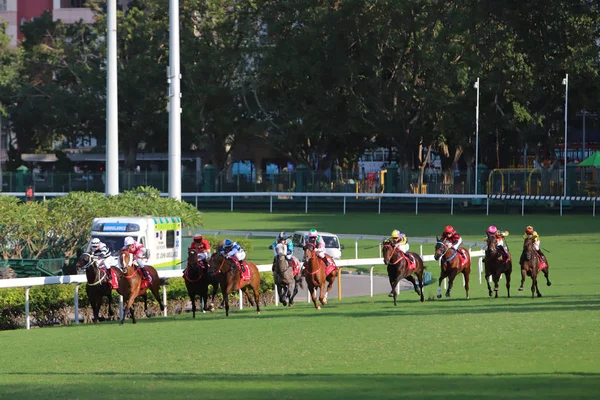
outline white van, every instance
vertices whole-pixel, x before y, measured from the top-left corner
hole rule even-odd
[[[324,240],[326,249],[325,252],[330,255],[333,259],[338,260],[342,257],[341,251],[344,247],[339,241],[338,236],[334,234],[326,232],[319,232],[319,234]],[[295,231],[292,237],[292,241],[294,245],[294,256],[301,260],[303,259],[303,247],[307,240],[309,231]]]
[[[125,237],[130,236],[144,245],[147,250],[146,258],[147,264],[159,269],[181,269],[182,248],[181,219],[177,217],[148,217],[118,217],[96,218],[92,222],[91,239],[98,238],[108,246],[114,259],[106,260],[112,265],[116,265],[119,252],[124,245]],[[90,250],[89,242],[86,251]]]

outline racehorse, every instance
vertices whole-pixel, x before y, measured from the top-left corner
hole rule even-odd
[[[420,297],[422,303],[424,300],[423,290],[424,274],[425,267],[421,258],[417,253],[410,252],[415,262],[415,269],[409,269],[409,263],[405,256],[402,255],[400,249],[392,244],[388,239],[382,243],[382,252],[384,264],[387,265],[388,276],[392,288],[392,292],[394,300],[394,305],[396,306],[397,293],[396,289],[401,279],[405,279],[412,283],[415,291]],[[417,277],[419,282],[418,286],[413,276],[413,272]]]
[[[146,264],[145,268],[152,281],[151,282],[149,288],[142,288],[142,283],[143,277],[142,272],[134,260],[133,255],[125,249],[121,249],[119,257],[119,261],[123,271],[116,267],[118,286],[117,291],[123,298],[125,304],[120,324],[123,324],[126,316],[129,312],[133,323],[136,323],[134,310],[132,306],[134,301],[138,296],[142,296],[144,300],[144,309],[146,316],[151,317],[147,307],[147,289],[151,291],[160,306],[162,312],[166,306],[162,304],[159,294],[159,286],[167,284],[167,278],[159,279],[156,269]]]
[[[99,267],[97,260],[92,257],[90,253],[82,253],[75,264],[78,272],[84,270],[87,278],[86,291],[93,313],[93,323],[96,324],[99,320],[99,312],[102,302],[103,297],[108,297],[108,313],[111,318],[114,314],[112,307],[112,291],[109,282],[110,278],[108,277],[107,272]]]
[[[210,275],[207,268],[201,265],[202,261],[198,259],[198,254],[196,250],[190,249],[188,252],[187,266],[183,275],[185,283],[192,305],[193,318],[195,318],[196,309],[195,298],[197,294],[200,298],[200,301],[204,303],[203,311],[214,311],[214,297],[216,296],[218,289],[218,281],[214,273]],[[208,287],[211,283],[213,287],[212,303],[208,304]]]
[[[318,256],[315,245],[309,242],[304,245],[304,257],[305,275],[308,287],[311,293],[312,298],[316,308],[320,309],[316,302],[316,287],[320,287],[319,300],[323,305],[327,305],[327,297],[333,286],[335,280],[339,273],[339,269],[333,269],[328,275],[326,272],[326,265],[324,260]],[[313,268],[311,273],[307,268],[307,262],[313,259],[316,264]],[[322,281],[318,276],[321,269],[325,277]],[[309,274],[312,274],[311,279],[312,283],[309,283]],[[325,281],[328,287],[324,290]]]
[[[287,260],[287,245],[278,242],[275,248],[277,254],[273,265],[274,279],[281,302],[285,307],[288,303],[291,308],[294,303],[294,298],[298,292],[298,286],[302,287],[302,277],[300,273],[294,276],[293,268],[290,261]]]
[[[549,267],[547,259],[547,257],[544,257],[545,264],[546,264],[543,268],[539,268],[542,273],[543,273],[547,283],[547,286],[551,286],[551,282],[549,280]],[[522,269],[521,271],[522,275],[521,283],[519,288],[518,289],[519,291],[523,291],[523,286],[527,275],[526,271]],[[522,264],[527,253],[524,250],[521,256],[520,262],[522,266]],[[540,255],[538,254],[536,250],[536,254]]]
[[[470,254],[466,251],[466,259],[464,263],[462,262],[457,250],[454,249],[449,242],[443,241],[436,237],[435,260],[439,260],[441,257],[441,271],[438,283],[438,292],[437,297],[441,299],[441,284],[444,278],[448,277],[448,287],[445,296],[450,297],[453,284],[455,278],[459,273],[463,274],[465,281],[466,298],[469,299],[469,280],[471,268],[471,263]]]
[[[211,267],[218,271],[219,284],[221,288],[227,317],[229,313],[229,295],[232,291],[242,289],[245,293],[251,305],[256,307],[257,313],[260,313],[259,297],[260,279],[260,275],[257,266],[253,263],[244,261],[250,270],[251,275],[249,280],[242,280],[241,272],[236,261],[227,258],[223,255],[219,253],[214,253],[211,257],[209,263]],[[249,286],[253,287],[254,299],[250,297]]]
[[[535,243],[533,237],[529,237],[524,240],[523,251],[521,258],[521,270],[522,276],[521,287],[523,286],[526,276],[530,276],[532,280],[531,293],[532,291],[532,300],[534,297],[534,293],[537,293],[537,297],[543,297],[538,288],[537,276],[540,270],[540,260],[534,246]],[[551,284],[546,274],[547,284],[549,287]]]
[[[507,297],[510,298],[510,285],[512,269],[512,262],[507,248],[506,251],[510,258],[505,263],[501,253],[497,246],[497,238],[493,235],[488,235],[487,242],[487,247],[485,251],[485,257],[484,261],[485,265],[485,278],[488,288],[489,296],[492,297],[492,290],[490,284],[490,275],[494,283],[495,298],[498,298],[499,284],[500,277],[504,273],[506,281]]]

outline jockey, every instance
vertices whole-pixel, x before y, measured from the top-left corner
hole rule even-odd
[[[275,260],[277,256],[278,256],[276,248],[277,244],[282,243],[287,246],[286,257],[288,261],[292,259],[292,257],[294,246],[291,240],[290,242],[285,232],[280,232],[280,233],[276,238],[276,239],[269,247],[269,249],[273,249],[274,250],[274,254]]]
[[[540,241],[538,233],[534,230],[533,226],[527,226],[524,233],[523,238],[523,239],[532,238],[533,238],[534,242],[534,248],[542,258],[543,262],[547,262],[546,257],[540,249]]]
[[[324,260],[326,266],[329,266],[329,262],[325,254],[325,243],[321,236],[318,234],[317,230],[313,228],[309,231],[308,238],[308,242],[311,243],[315,246],[315,251],[317,252],[317,256]]]
[[[451,243],[451,247],[458,252],[464,257],[466,258],[466,255],[462,249],[458,248],[462,242],[462,238],[454,228],[454,227],[449,225],[445,227],[444,231],[440,239],[442,242],[446,241]]]
[[[490,237],[494,237],[496,242],[498,249],[502,255],[503,262],[507,263],[506,262],[510,260],[510,256],[508,253],[508,248],[504,242],[504,238],[509,235],[509,231],[499,231],[496,226],[493,225],[488,227],[486,234],[487,235],[486,240]]]
[[[220,251],[220,254],[225,255],[226,258],[235,261],[239,266],[242,273],[245,273],[245,268],[242,261],[246,258],[246,253],[244,249],[236,242],[234,242],[229,239],[225,239],[223,243],[223,247]]]
[[[107,270],[109,272],[110,265],[106,264],[105,261],[111,254],[109,249],[108,249],[107,245],[101,242],[99,238],[92,238],[90,245],[91,253],[92,257],[98,260],[98,266],[104,266]]]
[[[211,248],[209,241],[207,239],[203,238],[202,234],[198,234],[193,237],[193,242],[189,245],[188,252],[193,249],[198,255],[198,261],[204,261],[210,256],[210,252]]]
[[[144,279],[149,279],[149,275],[144,267],[145,266],[144,262],[142,258],[146,256],[146,250],[142,244],[135,241],[130,235],[124,239],[124,247],[123,249],[128,251],[135,259],[142,272]]]
[[[398,248],[409,258],[411,262],[414,262],[414,259],[411,254],[408,253],[409,249],[409,245],[407,242],[407,236],[398,230],[393,230],[389,239],[391,243],[394,248]]]

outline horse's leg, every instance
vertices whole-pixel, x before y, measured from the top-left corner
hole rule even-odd
[[[148,302],[148,296],[146,291],[142,296],[144,301],[144,313],[148,319],[149,318],[152,316],[150,312],[149,313],[147,304]]]
[[[485,263],[485,279],[488,289],[489,297],[492,297],[492,289],[490,284],[491,270],[492,269],[490,265],[492,263],[489,261]]]
[[[551,286],[551,282],[549,280],[549,268],[547,265],[542,271],[547,282],[547,286]]]
[[[93,317],[93,323],[96,324],[99,322],[99,312],[101,305],[102,301],[102,297],[100,294],[100,296],[90,299],[91,307],[92,305]]]
[[[391,282],[391,278],[390,278],[392,289],[392,295],[394,302],[394,306],[397,306],[397,297],[399,293],[398,292],[397,288],[399,283],[402,278],[400,274],[398,274],[396,278],[392,281]]]
[[[327,304],[328,295],[331,290],[333,286],[333,284],[336,278],[336,274],[335,276],[334,273],[331,273],[326,279],[326,280],[328,283],[327,288],[325,292],[324,299],[324,303],[322,304]]]
[[[521,268],[521,273],[522,277],[520,287],[519,286],[518,291],[523,291],[524,281],[525,283],[526,277],[526,270],[525,268]]]
[[[230,284],[228,283],[224,284],[226,285],[221,285],[222,292],[224,305],[225,306],[226,316],[228,316],[229,310],[229,299],[228,297],[230,288]]]
[[[440,298],[442,298],[441,289],[441,285],[442,281],[449,275],[442,269],[441,268],[440,277],[438,281],[437,296],[438,300]]]
[[[493,275],[494,288],[495,298],[498,298],[499,284],[501,273],[500,271],[495,271],[495,273]]]
[[[298,292],[298,285],[296,284],[295,277],[293,280],[293,290],[289,300],[289,307],[292,307],[294,303],[294,299]]]
[[[412,275],[409,275],[404,278],[411,283],[412,283],[414,290],[418,295],[420,295],[419,288],[416,281]]]
[[[219,284],[218,282],[212,284],[213,288],[213,290],[210,307],[210,311],[213,312],[215,308],[214,305],[214,300],[218,292]]]
[[[423,302],[424,302],[424,295],[423,291],[424,283],[424,267],[422,264],[421,267],[419,271],[417,272],[417,276],[419,280],[419,287],[420,301]]]
[[[109,289],[107,294],[106,295],[106,296],[108,300],[108,314],[111,318],[112,317],[114,316],[114,312],[112,308],[112,290]]]
[[[508,298],[510,298],[510,287],[512,268],[512,262],[511,264],[504,273],[506,281],[507,295]]]
[[[465,283],[466,299],[468,300],[470,299],[469,294],[470,273],[470,265],[467,265],[463,270],[462,272],[464,277]]]
[[[326,297],[326,284],[327,282],[326,277],[320,282],[319,293],[319,300],[322,305],[326,305],[327,301],[325,295]]]
[[[316,293],[317,287],[313,285],[309,284],[309,288],[311,295],[312,300],[314,305],[317,310],[321,310],[321,306],[317,303],[317,298]]]
[[[448,286],[447,290],[445,294],[446,297],[451,297],[451,288],[452,290],[454,280],[457,274],[455,269],[453,268],[452,268],[450,274],[449,272],[448,281]]]
[[[193,318],[195,318],[196,308],[195,301],[196,293],[192,291],[191,291],[189,295],[192,307]]]
[[[536,273],[535,280],[535,286],[537,297],[542,297],[542,295],[540,291],[539,290],[538,285],[538,281],[537,276],[538,276]],[[539,274],[539,271],[538,272]]]
[[[260,284],[260,280],[259,280],[252,285],[252,286],[254,294],[254,302],[256,306],[256,310],[259,315],[260,313],[260,307],[259,294]]]

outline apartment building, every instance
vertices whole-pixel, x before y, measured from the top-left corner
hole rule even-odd
[[[23,39],[19,27],[22,24],[38,17],[45,11],[51,11],[54,20],[61,20],[66,23],[73,23],[82,20],[87,23],[93,22],[93,11],[85,6],[86,0],[0,0],[0,18],[8,23],[7,32],[11,37],[11,45],[15,46]]]

